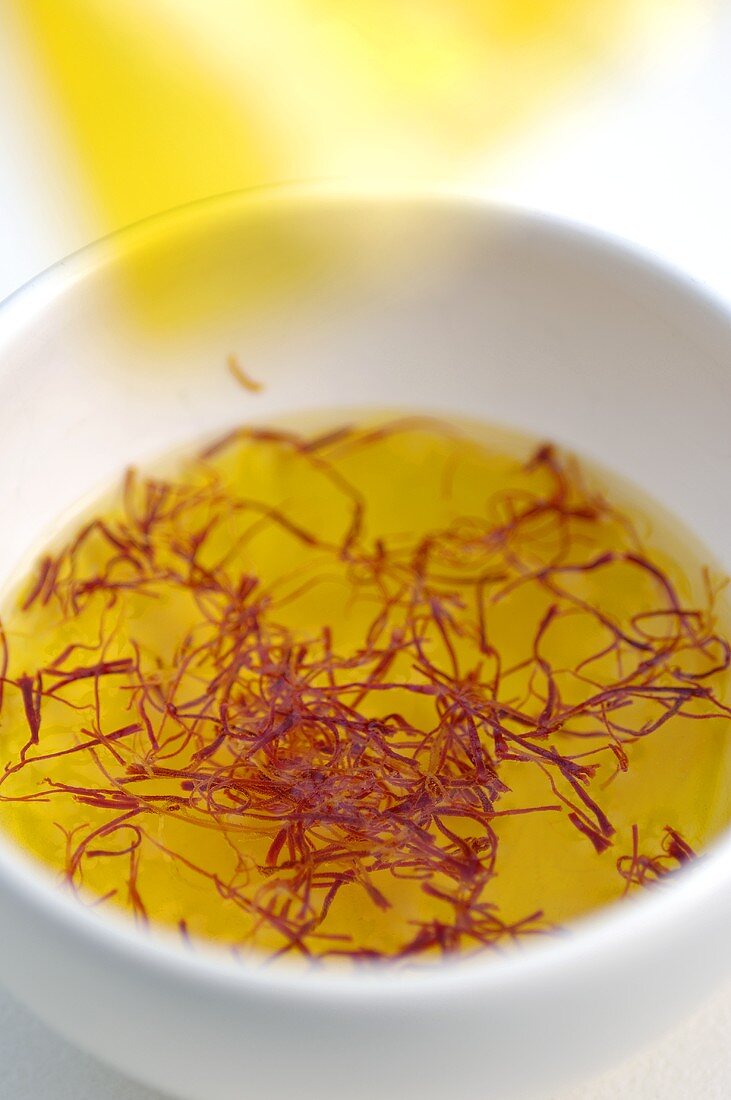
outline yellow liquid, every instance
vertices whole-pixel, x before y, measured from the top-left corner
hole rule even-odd
[[[674,829],[697,851],[729,823],[731,777],[728,686],[714,605],[718,588],[686,533],[603,476],[503,432],[425,419],[405,419],[310,435],[244,429],[204,456],[169,459],[99,501],[22,584],[3,616],[8,662],[0,724],[0,825],[21,847],[48,865],[83,904],[129,911],[139,924],[261,955],[417,957],[501,947],[608,903],[676,868],[666,829]],[[595,769],[572,784],[559,759]]]

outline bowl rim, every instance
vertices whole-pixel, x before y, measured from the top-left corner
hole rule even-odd
[[[448,998],[473,992],[486,995],[556,977],[590,960],[610,956],[620,942],[638,952],[726,894],[731,898],[731,825],[705,849],[701,858],[673,875],[663,887],[607,906],[569,924],[566,936],[545,937],[523,949],[500,954],[490,951],[407,971],[383,963],[355,972],[338,968],[267,967],[254,960],[232,960],[225,949],[205,946],[194,953],[165,933],[142,934],[127,916],[87,909],[59,890],[51,874],[0,832],[0,887],[14,891],[24,903],[97,949],[165,976],[188,980],[243,995],[250,992],[291,1000],[370,1004],[386,999],[419,1008],[426,987]],[[462,208],[475,217],[549,233],[555,240],[629,266],[662,289],[679,293],[707,309],[731,331],[731,306],[704,284],[649,250],[617,235],[535,209],[498,200],[471,188],[407,185],[353,185],[327,181],[255,187],[202,198],[147,217],[95,240],[46,268],[0,302],[0,372],[4,371],[3,351],[14,336],[66,290],[118,259],[121,250],[143,246],[148,234],[172,234],[196,220],[275,206],[306,208],[313,205],[398,204],[441,210]]]

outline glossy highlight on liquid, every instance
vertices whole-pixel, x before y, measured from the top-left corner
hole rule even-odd
[[[723,828],[730,817],[729,654],[721,584],[682,530],[616,483],[547,444],[491,429],[424,417],[377,418],[357,423],[333,417],[313,431],[246,425],[187,457],[166,458],[153,472],[130,472],[47,551],[4,608],[0,726],[0,827],[52,870],[81,904],[128,911],[140,926],[168,930],[189,942],[212,941],[246,957],[408,961],[503,948],[551,932],[590,910],[668,877]]]

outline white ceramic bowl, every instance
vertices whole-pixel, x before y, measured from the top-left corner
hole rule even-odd
[[[684,518],[731,572],[731,513],[727,480],[731,462],[731,325],[728,315],[689,283],[615,244],[541,218],[457,198],[355,196],[287,190],[223,197],[154,219],[66,260],[9,299],[0,314],[0,577],[9,574],[54,517],[127,464],[243,419],[332,405],[410,406],[489,418],[560,440],[627,476]],[[190,1100],[439,1097],[509,1098],[538,1095],[624,1056],[689,1009],[731,965],[731,840],[728,836],[666,888],[603,912],[567,935],[511,956],[418,973],[356,975],[259,970],[147,940],[124,922],[78,909],[7,843],[0,844],[0,974],[9,988],[70,1039],[138,1079]],[[232,350],[267,387],[255,398],[237,389],[223,366]]]

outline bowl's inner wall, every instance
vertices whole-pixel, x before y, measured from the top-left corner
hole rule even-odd
[[[726,478],[731,452],[727,410],[731,407],[731,330],[725,319],[670,280],[620,253],[535,220],[445,203],[344,199],[326,204],[271,198],[233,199],[180,214],[71,262],[67,276],[46,279],[23,309],[6,309],[4,333],[0,324],[0,514],[7,518],[0,548],[0,578],[6,577],[55,519],[87,493],[128,465],[242,420],[319,407],[365,405],[424,408],[499,421],[570,445],[634,481],[685,520],[729,568]],[[256,396],[238,388],[224,364],[230,352],[266,387]]]

